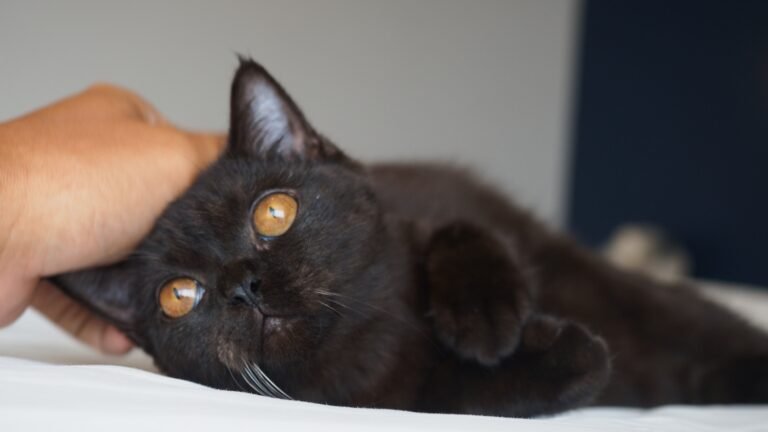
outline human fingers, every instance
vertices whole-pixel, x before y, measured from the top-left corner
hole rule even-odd
[[[0,303],[0,328],[7,326],[14,322],[24,311],[29,304],[33,295],[35,283],[33,279],[24,277],[18,273],[14,273],[7,269],[2,269],[3,260],[0,260],[0,296],[3,300]]]
[[[155,125],[167,124],[165,118],[146,100],[133,91],[114,85],[101,83],[92,85],[84,90],[39,110],[29,117],[49,123],[57,121],[86,121],[93,125],[95,121],[137,121]]]
[[[91,312],[82,305],[69,297],[48,281],[43,280],[37,285],[32,300],[32,305],[51,321],[81,341],[108,354],[124,354],[131,350],[133,344],[127,337],[116,328]]]

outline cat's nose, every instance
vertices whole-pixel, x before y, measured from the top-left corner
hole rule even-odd
[[[258,279],[248,280],[236,285],[232,291],[231,298],[233,303],[239,303],[248,305],[252,307],[257,307],[261,302],[261,295],[259,288],[261,281]]]

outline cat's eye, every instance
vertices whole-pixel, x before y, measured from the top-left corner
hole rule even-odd
[[[282,235],[289,230],[296,217],[298,208],[298,204],[295,198],[285,193],[273,193],[262,198],[256,206],[252,216],[255,230],[261,235],[267,237],[274,237]]]
[[[190,278],[177,278],[165,284],[161,289],[159,296],[159,303],[165,315],[172,318],[178,318],[187,314],[199,303],[205,290],[198,282]]]

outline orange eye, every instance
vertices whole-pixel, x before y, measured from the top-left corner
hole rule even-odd
[[[159,300],[160,305],[166,316],[173,318],[178,318],[187,314],[198,304],[205,290],[195,280],[188,278],[177,278],[165,284],[160,291]]]
[[[257,205],[253,214],[253,221],[256,231],[261,235],[268,237],[274,237],[282,235],[290,228],[294,221],[297,213],[298,205],[297,201],[290,195],[283,193],[274,193],[263,198]]]

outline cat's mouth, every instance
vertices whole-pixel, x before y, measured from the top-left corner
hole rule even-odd
[[[265,360],[269,357],[269,361],[278,361],[286,355],[291,343],[290,341],[295,331],[301,316],[294,314],[272,313],[259,310],[262,316],[261,325],[261,357]]]
[[[243,360],[254,361],[261,365],[268,364],[280,364],[291,357],[292,351],[295,355],[295,340],[299,333],[301,316],[297,314],[280,313],[259,307],[254,307],[248,311],[247,325],[244,321],[240,326],[231,327],[228,331],[220,336],[220,345],[217,353],[219,360],[231,369],[237,370],[241,368]]]
[[[262,337],[265,341],[270,338],[285,332],[290,332],[298,319],[298,316],[294,315],[267,315],[265,313],[262,326]]]

